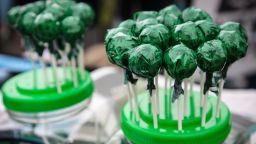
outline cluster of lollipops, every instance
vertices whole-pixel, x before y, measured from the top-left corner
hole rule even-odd
[[[26,50],[37,53],[40,59],[40,62],[44,71],[45,81],[48,86],[48,78],[47,73],[45,67],[45,62],[42,56],[45,49],[49,50],[51,54],[51,61],[54,71],[54,76],[57,80],[56,79],[56,84],[58,88],[58,92],[61,92],[61,87],[58,81],[58,75],[56,71],[56,61],[61,60],[64,67],[72,65],[76,70],[76,62],[77,62],[83,79],[84,79],[83,62],[83,49],[84,45],[83,41],[84,35],[88,27],[92,22],[94,18],[94,12],[88,4],[84,3],[76,3],[75,0],[47,0],[45,1],[39,1],[21,6],[16,6],[9,10],[8,15],[8,19],[9,23],[21,33],[23,37],[23,43]],[[74,75],[74,85],[77,86],[77,79]],[[66,71],[64,75],[67,75]]]
[[[198,66],[204,74],[206,72],[206,80],[204,82],[204,88],[201,88],[204,94],[202,125],[205,126],[205,119],[208,95],[209,88],[218,86],[221,90],[223,86],[223,81],[226,77],[227,71],[229,66],[236,61],[245,56],[248,47],[246,31],[239,23],[233,22],[227,22],[221,25],[217,24],[207,12],[198,8],[190,7],[182,11],[174,5],[170,5],[159,11],[142,11],[134,13],[133,19],[125,20],[116,28],[111,29],[106,33],[105,41],[106,51],[110,61],[126,70],[126,80],[132,84],[136,84],[136,79],[132,78],[132,73],[148,80],[148,89],[150,93],[154,121],[158,121],[156,115],[158,106],[157,101],[157,97],[153,98],[152,92],[155,88],[154,77],[157,77],[161,69],[166,70],[169,75],[175,80],[172,101],[179,99],[184,92],[182,85],[183,80],[191,77]],[[183,119],[179,117],[179,123]],[[222,92],[219,89],[218,93]]]

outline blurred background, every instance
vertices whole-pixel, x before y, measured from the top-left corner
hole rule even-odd
[[[170,4],[176,4],[180,9],[184,9],[189,6],[193,5],[207,11],[217,22],[222,23],[230,20],[240,22],[246,28],[249,39],[249,49],[246,57],[232,65],[232,66],[229,70],[228,79],[225,85],[226,88],[241,88],[245,89],[256,88],[256,14],[256,0],[175,0],[86,0],[86,2],[94,8],[96,14],[96,18],[91,28],[89,28],[85,38],[85,60],[86,68],[91,71],[100,67],[112,65],[108,61],[105,53],[104,42],[104,36],[107,29],[117,26],[121,21],[132,17],[132,13],[141,10],[158,10]],[[6,17],[7,12],[12,6],[21,5],[32,2],[34,0],[1,0],[0,3],[0,86],[8,78],[18,73],[31,69],[31,64],[25,57],[27,56],[21,43],[21,35],[15,30],[8,25]],[[45,54],[45,58],[47,59],[47,54]]]

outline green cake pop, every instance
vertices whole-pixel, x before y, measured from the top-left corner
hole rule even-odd
[[[153,78],[157,75],[162,65],[162,51],[158,48],[150,44],[142,44],[134,49],[129,53],[131,53],[129,59],[129,68],[132,72],[141,77],[148,79],[148,88],[150,92],[150,95],[152,95],[152,90],[155,89]]]
[[[158,22],[163,24],[168,27],[169,30],[172,31],[173,31],[173,30],[176,24],[177,25],[182,23],[182,20],[178,17],[172,14],[169,14],[167,13],[163,15],[159,15],[157,18]]]
[[[163,50],[163,51],[167,49],[169,42],[170,36],[168,28],[162,24],[157,24],[155,25],[151,25],[147,27],[140,33],[139,38],[140,42],[146,44],[151,44],[158,47],[159,48]]]
[[[135,35],[137,35],[138,36],[144,28],[150,25],[154,25],[159,23],[158,22],[156,19],[152,18],[150,18],[140,21],[136,22],[135,31]]]
[[[174,15],[177,17],[181,17],[182,13],[179,8],[175,5],[171,5],[169,6],[168,6],[159,11],[159,15],[173,14]]]
[[[245,39],[247,42],[248,40],[248,38],[247,33],[244,27],[239,23],[230,21],[231,22],[227,22],[222,25],[221,26],[221,30],[231,31],[235,31],[239,33],[240,33],[241,37]]]
[[[49,42],[57,38],[59,34],[60,29],[58,20],[57,19],[52,13],[42,13],[37,16],[35,20],[35,27],[36,35],[38,39],[44,42]]]
[[[36,13],[32,12],[27,12],[23,17],[23,19],[21,21],[21,26],[20,26],[22,30],[25,34],[30,35],[34,34],[35,30],[35,26],[34,22],[37,16]]]
[[[172,43],[177,43],[181,42],[185,44],[188,47],[194,50],[196,50],[199,45],[204,42],[204,36],[201,30],[197,27],[196,26],[193,22],[190,21],[185,23],[177,25],[176,25],[175,29],[172,35],[172,36],[175,40],[176,41]]]
[[[205,72],[206,72],[206,80],[204,88],[204,94],[207,92],[212,85],[212,80],[213,72],[220,71],[222,70],[226,62],[227,58],[227,53],[226,49],[222,48],[224,47],[224,43],[222,41],[218,40],[212,40],[205,43],[198,48],[197,55],[197,61],[199,68]]]
[[[114,28],[107,30],[107,32],[105,36],[105,40],[104,43],[107,44],[108,43],[111,38],[112,40],[112,37],[116,34],[120,32],[125,34],[130,35],[131,35],[132,37],[133,33],[131,33],[129,29],[122,27],[117,27],[119,28]]]
[[[120,23],[119,26],[119,27],[129,29],[131,33],[134,33],[136,25],[136,22],[134,20],[130,19],[126,20]]]
[[[81,2],[81,3],[76,4],[71,7],[72,11],[74,16],[76,16],[80,17],[83,22],[85,26],[89,26],[92,22],[94,18],[95,15],[93,10],[88,4],[84,3]]]
[[[210,15],[208,13],[201,9],[194,7],[190,7],[186,9],[185,9],[182,14],[183,21],[186,22],[191,21],[195,22],[199,20],[205,20],[212,21],[212,19]]]
[[[237,60],[245,56],[247,51],[248,45],[248,44],[245,38],[241,36],[241,33],[239,33],[236,31],[229,31],[223,30],[219,33],[218,37],[223,43],[224,48],[227,50],[227,54],[228,58],[227,57],[227,62],[223,70],[222,71],[222,76],[225,80],[227,72],[229,66]]]
[[[8,11],[8,12],[7,16],[9,24],[10,24],[14,27],[17,27],[19,19],[21,18],[21,11],[22,7],[21,6],[17,6],[12,8]]]
[[[195,52],[183,44],[179,44],[172,47],[171,47],[165,52],[164,57],[164,66],[169,75],[175,79],[174,89],[174,93],[172,99],[173,103],[181,94],[185,93],[184,92],[181,85],[183,80],[183,79],[188,78],[191,76],[192,76],[196,69],[197,65],[196,60],[196,56]]]
[[[214,39],[215,39],[215,37],[219,34],[220,30],[220,28],[218,24],[212,21],[202,20],[200,20],[196,22],[197,27],[199,27],[199,28],[203,33],[206,41],[208,41]]]
[[[158,15],[158,12],[156,11],[137,11],[139,12],[135,12],[133,15],[133,19],[137,21],[146,20],[144,19],[153,18],[155,19]]]

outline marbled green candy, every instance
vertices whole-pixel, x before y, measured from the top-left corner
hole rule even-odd
[[[129,52],[132,48],[133,49],[138,46],[138,43],[136,38],[130,35],[127,35],[121,32],[120,32],[116,34],[107,42],[109,43],[105,43],[107,55],[110,62],[119,66],[126,69],[128,68],[128,64]]]
[[[18,22],[21,17],[21,6],[17,6],[12,8],[8,11],[7,17],[9,24],[10,24],[15,27],[17,26]]]
[[[193,22],[190,21],[185,23],[177,25],[176,25],[175,29],[172,35],[175,41],[174,43],[178,43],[181,42],[185,44],[188,47],[194,50],[196,50],[198,46],[204,42],[204,36],[201,30],[197,27],[196,26]]]
[[[29,35],[31,35],[35,33],[35,26],[34,22],[37,16],[34,12],[27,12],[23,17],[22,21],[21,22],[21,26],[20,26],[22,30],[21,31],[26,34]]]
[[[152,18],[156,18],[158,16],[158,12],[156,11],[137,11],[139,12],[135,12],[133,15],[133,19],[137,21],[146,20],[144,19]]]
[[[218,40],[212,40],[206,42],[198,48],[197,53],[197,62],[199,67],[205,72],[213,73],[213,72],[222,70],[226,62],[227,58],[227,53],[226,49],[222,48],[224,47],[224,43],[222,41]]]
[[[183,44],[179,44],[172,47],[171,47],[165,52],[164,57],[164,66],[169,75],[175,79],[176,80],[181,81],[186,78],[188,78],[193,74],[196,69],[197,65],[196,58],[197,60],[196,53],[192,50],[188,48],[188,47]]]
[[[172,31],[173,31],[174,27],[177,25],[182,23],[182,21],[180,17],[174,16],[176,15],[165,13],[167,14],[161,15],[160,14],[157,18],[158,22],[163,24],[168,27],[169,30]]]
[[[166,50],[169,44],[170,35],[169,32],[168,28],[162,24],[157,24],[155,25],[151,25],[142,30],[142,31],[139,36],[139,39],[141,43],[146,44],[151,44],[163,50],[163,51]]]
[[[197,27],[199,27],[199,28],[203,33],[206,41],[208,41],[216,38],[216,37],[219,33],[220,32],[220,28],[218,24],[212,21],[202,20],[200,20],[196,22]]]
[[[132,50],[129,59],[129,67],[132,72],[139,76],[144,78],[151,79],[155,77],[158,73],[162,65],[162,51],[158,48],[150,44],[143,44],[139,46]]]
[[[232,63],[237,60],[245,56],[247,51],[248,45],[247,41],[236,31],[228,31],[222,30],[218,36],[218,40],[219,39],[223,42],[223,46],[227,51],[228,58],[227,61],[228,63]]]
[[[62,20],[61,25],[61,31],[63,35],[64,39],[72,43],[79,39],[85,32],[85,28],[83,24],[83,23],[79,17],[73,16],[70,16],[66,17],[66,18]]]
[[[59,22],[58,21],[56,17],[51,13],[43,13],[39,15],[38,15],[35,20],[35,29],[37,38],[42,41],[47,42],[51,41],[57,38],[59,34],[60,30]]]
[[[127,20],[126,20],[120,23],[119,26],[120,27],[124,28],[129,29],[131,33],[134,33],[136,25],[136,22],[134,20],[130,19],[129,19]]]
[[[84,26],[89,26],[92,22],[94,18],[95,15],[93,10],[88,4],[84,3],[80,2],[82,3],[79,3],[75,5],[74,4],[71,8],[74,16],[76,16],[80,17],[83,22],[86,25]]]
[[[247,33],[244,27],[239,23],[230,21],[231,22],[227,22],[222,25],[221,26],[221,30],[234,31],[239,32],[243,39],[244,38],[247,42],[248,40],[248,38]]]
[[[154,25],[159,23],[158,22],[156,19],[152,18],[150,18],[140,21],[136,22],[135,32],[135,36],[136,34],[138,36],[144,28],[145,28],[150,25]]]
[[[64,8],[60,5],[56,3],[54,3],[52,4],[45,9],[43,13],[52,13],[54,17],[55,17],[60,21],[62,20],[67,16],[71,15],[71,11],[70,9],[66,9]]]
[[[45,7],[44,5],[45,4],[41,2],[37,2],[35,3],[30,3],[23,6],[26,10],[26,12],[33,12],[37,14],[38,14],[43,11]]]
[[[38,10],[39,8],[42,12],[46,7],[46,2],[43,0],[38,1],[34,2],[34,4],[37,8],[38,6]]]
[[[159,11],[159,15],[173,14],[174,15],[177,17],[181,17],[182,13],[180,9],[175,5],[172,5],[168,6],[164,8]]]
[[[205,11],[201,9],[194,7],[190,7],[186,9],[185,9],[182,14],[182,18],[184,22],[191,21],[196,22],[194,21],[203,20],[207,20],[212,21],[212,19],[210,15]]]
[[[117,27],[119,28],[114,28],[107,30],[107,32],[105,36],[105,41],[104,41],[106,45],[111,39],[112,39],[114,35],[120,32],[125,34],[133,36],[131,35],[133,35],[130,31],[129,29],[121,27]]]

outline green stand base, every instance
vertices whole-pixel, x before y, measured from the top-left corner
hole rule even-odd
[[[221,103],[220,114],[220,118],[215,118],[216,111],[217,97],[211,95],[209,96],[206,123],[206,127],[201,127],[201,121],[202,109],[200,106],[200,98],[199,93],[194,92],[192,96],[190,96],[190,102],[188,114],[183,120],[183,130],[179,131],[178,129],[177,114],[177,102],[171,103],[171,96],[164,96],[163,90],[159,91],[160,114],[158,117],[158,128],[154,130],[153,123],[153,116],[151,110],[151,105],[149,101],[149,96],[148,92],[144,92],[138,96],[139,104],[139,111],[141,118],[139,122],[136,122],[134,113],[130,112],[130,108],[127,103],[123,108],[121,118],[121,127],[125,135],[129,140],[135,144],[221,144],[225,140],[229,133],[231,129],[231,115],[229,110],[227,106],[223,103]]]
[[[94,88],[92,80],[88,72],[84,72],[85,80],[82,80],[81,75],[77,69],[78,82],[78,86],[74,88],[73,82],[71,74],[69,78],[65,78],[63,74],[65,69],[59,68],[57,70],[58,77],[61,85],[62,91],[61,93],[58,93],[55,81],[52,75],[52,69],[48,67],[47,71],[49,78],[48,86],[45,82],[45,77],[41,69],[36,70],[35,72],[31,71],[23,73],[12,78],[5,83],[2,89],[3,99],[4,104],[7,109],[12,111],[19,112],[32,113],[41,112],[45,112],[57,110],[71,106],[80,102],[88,98],[92,95]],[[68,73],[69,75],[71,70],[72,69],[68,69]]]

